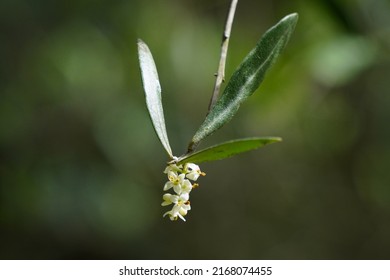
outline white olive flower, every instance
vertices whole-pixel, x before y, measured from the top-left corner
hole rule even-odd
[[[192,188],[192,185],[189,180],[185,179],[185,174],[180,174],[179,176],[176,172],[169,171],[168,173],[168,177],[169,181],[165,184],[163,190],[166,191],[172,188],[173,188],[176,194],[180,194],[184,191],[185,192],[190,192]]]
[[[193,186],[189,180],[186,179],[182,181],[181,188],[181,194],[187,193],[189,194],[193,187]]]
[[[177,196],[175,195],[169,194],[171,193],[167,193],[163,195],[163,201],[161,205],[164,206],[170,205],[171,204],[177,202],[176,199]]]
[[[165,168],[164,173],[167,174],[170,172],[176,172],[174,173],[182,172],[182,170],[183,166],[181,165],[177,166],[179,165],[174,164],[170,164]]]
[[[179,196],[180,195],[173,195],[168,193],[163,195],[163,200],[164,200],[161,205],[164,206],[165,206],[169,205],[173,203],[174,204],[185,203],[188,201],[189,197],[189,193],[184,193]]]
[[[203,171],[202,173],[198,165],[192,163],[188,163],[186,166],[188,174],[187,172],[186,177],[191,180],[196,181],[200,175],[204,176],[206,175]]]
[[[169,214],[169,218],[173,221],[177,220],[178,217],[184,221],[186,221],[184,217],[191,208],[189,201],[183,202],[179,201],[178,203],[173,206],[172,210],[169,211],[164,214],[163,217],[164,217]]]

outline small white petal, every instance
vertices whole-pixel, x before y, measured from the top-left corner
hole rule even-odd
[[[175,195],[171,195],[170,200],[172,203],[177,204],[179,200],[179,196]]]
[[[167,206],[173,203],[170,202],[168,201],[163,201],[161,204],[161,206]]]
[[[167,193],[163,195],[163,199],[166,200],[170,200],[170,198],[172,195],[168,193]]]
[[[177,205],[174,205],[171,211],[172,216],[177,217],[177,216],[179,212],[181,207],[180,206],[176,204]]]
[[[179,214],[183,216],[187,215],[187,210],[186,210],[182,208],[181,208],[179,212]]]
[[[171,197],[173,195],[169,194],[164,194],[163,197],[163,201],[161,205],[164,206],[166,206],[172,204]]]
[[[200,174],[196,172],[191,171],[191,172],[186,175],[187,178],[193,181],[195,181],[199,178]]]
[[[175,193],[179,195],[182,191],[182,188],[180,184],[177,184],[173,186],[173,188],[175,192]]]
[[[164,186],[163,190],[166,191],[173,187],[174,185],[172,182],[168,181]]]
[[[181,219],[185,222],[186,221],[184,217],[179,213],[178,212],[178,217],[180,217],[180,219]]]
[[[199,166],[193,163],[188,163],[187,166],[187,168],[191,169],[191,171],[200,171],[200,170]]]
[[[189,193],[182,193],[180,196],[180,201],[184,202],[184,203],[188,201],[189,199]]]
[[[190,206],[189,208],[185,207],[186,206],[188,205],[183,205],[179,211],[179,213],[183,216],[187,215],[188,210],[190,210]]]

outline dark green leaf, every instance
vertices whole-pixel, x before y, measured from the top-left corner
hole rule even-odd
[[[147,45],[143,41],[139,39],[138,42],[138,52],[141,71],[143,84],[148,111],[156,133],[167,153],[172,159],[172,151],[169,142],[166,129],[162,104],[161,99],[161,89],[158,76],[157,70],[151,53]]]
[[[205,149],[200,151],[189,154],[179,158],[178,161],[179,164],[188,163],[200,163],[202,162],[218,160],[230,157],[234,155],[255,149],[262,147],[262,146],[276,142],[280,142],[282,138],[276,137],[263,137],[261,138],[251,138],[239,139],[225,142]]]
[[[221,97],[210,111],[205,120],[194,136],[188,150],[193,151],[200,141],[217,130],[231,119],[240,107],[241,103],[247,99],[259,86],[263,79],[268,69],[270,68],[286,45],[295,27],[298,18],[298,14],[290,14],[284,18],[277,24],[271,28],[264,34],[255,47],[246,57],[232,76]]]

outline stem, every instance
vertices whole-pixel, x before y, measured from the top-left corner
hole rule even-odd
[[[220,91],[221,86],[225,79],[225,67],[228,48],[229,40],[231,32],[233,20],[234,20],[234,16],[238,0],[232,0],[229,11],[226,21],[225,28],[223,33],[220,58],[219,64],[218,71],[216,75],[216,80],[212,97],[211,98],[208,109],[208,114],[211,109],[215,104],[218,98]]]
[[[210,111],[215,104],[218,99],[219,94],[221,86],[224,81],[225,75],[225,67],[228,48],[229,40],[231,32],[233,22],[236,8],[238,0],[232,0],[227,17],[223,34],[222,39],[220,59],[218,68],[218,72],[216,74],[216,80],[214,88],[212,97],[211,97],[209,105],[207,115]],[[195,143],[191,141],[188,147],[187,154],[188,154],[194,151],[199,143]]]

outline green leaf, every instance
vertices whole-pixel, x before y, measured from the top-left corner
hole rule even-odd
[[[233,156],[237,154],[259,148],[265,145],[281,141],[281,138],[277,137],[263,137],[259,138],[247,138],[228,141],[205,149],[200,151],[189,154],[183,156],[178,159],[178,164],[191,163],[199,163],[209,161],[219,160]]]
[[[172,151],[169,142],[166,129],[163,110],[161,98],[161,88],[155,63],[153,59],[152,55],[147,45],[143,41],[139,39],[138,42],[138,53],[140,65],[143,84],[148,111],[156,133],[166,151],[171,158],[173,158]]]
[[[282,51],[287,43],[294,29],[299,16],[295,13],[284,17],[281,21],[271,28],[264,34],[255,47],[246,57],[232,76],[223,93],[220,98],[212,108],[203,123],[195,134],[189,146],[189,151],[194,150],[200,141],[211,134],[230,121],[239,108],[242,102],[246,100],[259,86],[268,70]]]

